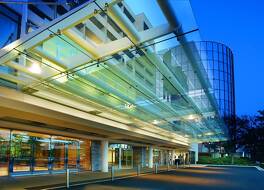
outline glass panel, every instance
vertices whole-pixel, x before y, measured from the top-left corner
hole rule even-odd
[[[74,141],[68,141],[68,150],[67,154],[68,168],[77,168],[77,158],[78,154],[77,156],[78,151],[77,150],[78,146],[78,142]]]
[[[11,154],[13,161],[13,172],[27,171],[31,171],[32,169],[32,149],[34,141],[33,137],[28,136],[26,132],[16,131],[12,131],[11,150]]]
[[[4,176],[8,175],[8,171],[9,155],[9,150],[10,134],[10,130],[2,129],[0,129],[0,176]]]
[[[116,154],[116,152],[115,148],[109,147],[108,154],[108,160],[109,166],[114,166],[118,165]]]
[[[65,147],[65,143],[68,143],[61,137],[52,137],[51,140],[51,155],[52,169],[55,170],[61,170],[65,168]]]
[[[91,170],[91,141],[89,140],[83,140],[81,141],[80,142],[80,169],[89,170]]]
[[[122,151],[121,158],[121,162],[122,168],[132,168],[133,166],[133,161],[132,163],[133,157],[133,151],[131,147],[132,146],[127,146],[127,148],[123,148]]]
[[[34,151],[34,171],[44,170],[48,170],[49,160],[50,141],[50,136],[46,135],[38,134],[31,134],[35,136]]]
[[[155,163],[159,164],[160,162],[160,150],[156,149],[154,149],[153,152],[153,163]]]

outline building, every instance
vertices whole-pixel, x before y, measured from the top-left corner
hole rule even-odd
[[[66,168],[107,172],[109,167],[113,166],[120,169],[139,166],[152,168],[153,164],[166,165],[179,157],[186,163],[197,161],[198,149],[197,143],[207,141],[220,141],[228,138],[228,128],[224,119],[235,114],[234,96],[234,77],[233,54],[229,48],[219,43],[202,41],[196,42],[197,38],[189,38],[197,31],[189,21],[193,21],[193,17],[187,17],[180,12],[191,13],[189,1],[184,2],[176,12],[170,1],[164,0],[153,1],[158,15],[162,15],[166,21],[162,24],[155,24],[143,13],[135,13],[125,0],[70,1],[72,2],[60,1],[44,1],[21,3],[8,3],[0,5],[0,20],[4,33],[1,39],[0,68],[0,175],[22,175],[27,174],[63,172]]]

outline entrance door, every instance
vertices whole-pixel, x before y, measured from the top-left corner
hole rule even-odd
[[[22,132],[18,131],[13,131],[12,134],[11,151],[13,170],[13,172],[27,172],[32,171],[32,148],[34,140],[33,139]]]
[[[51,147],[52,169],[55,170],[61,170],[65,169],[65,142],[61,140],[57,139],[52,139]]]
[[[79,155],[78,148],[79,146],[77,141],[74,140],[61,137],[52,137],[51,146],[52,170],[63,170],[67,168],[78,168],[78,153]]]

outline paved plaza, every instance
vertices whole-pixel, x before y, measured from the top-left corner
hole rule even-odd
[[[200,168],[191,168],[179,169],[157,174],[147,175],[142,176],[138,177],[113,181],[115,182],[106,182],[97,184],[93,184],[84,186],[80,186],[72,189],[81,190],[96,189],[113,190],[111,189],[120,190],[163,190],[173,190],[171,189],[180,190],[260,190],[264,189],[264,172],[252,167],[247,168],[233,167],[204,167]]]
[[[178,190],[260,190],[264,189],[264,171],[261,171],[254,167],[229,167],[197,166],[190,166],[192,167],[180,168],[173,168],[169,171],[166,171],[166,168],[159,168],[161,169],[158,174],[154,174],[152,169],[142,171],[147,173],[137,176],[136,170],[124,170],[116,171],[116,176],[114,181],[111,181],[111,172],[107,173],[95,172],[88,172],[71,174],[71,189],[76,190],[87,190],[92,189],[101,190],[153,190],[169,190],[173,189]],[[33,190],[48,189],[55,189],[60,190],[65,189],[65,174],[58,174],[54,175],[25,176],[21,177],[8,177],[0,179],[0,190],[16,190],[29,189]]]

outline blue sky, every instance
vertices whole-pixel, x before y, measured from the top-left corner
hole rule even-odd
[[[255,114],[257,110],[264,109],[264,37],[264,0],[190,0],[193,11],[200,33],[202,40],[217,41],[225,44],[233,50],[235,62],[235,79],[236,101],[237,115],[250,114]],[[140,0],[126,0],[136,13],[144,11],[147,16],[156,25],[164,23],[164,19],[155,1],[146,0],[144,3]],[[171,0],[176,7],[176,4],[184,4],[185,0]]]
[[[236,106],[238,115],[245,114],[255,114],[257,110],[264,109],[264,47],[264,1],[260,0],[191,0],[193,11],[203,40],[211,40],[221,42],[229,46],[233,50],[235,61]]]

